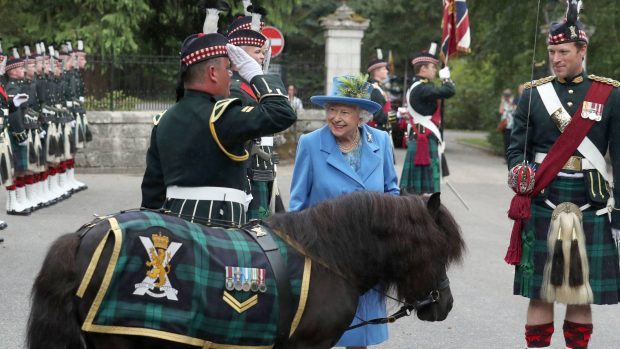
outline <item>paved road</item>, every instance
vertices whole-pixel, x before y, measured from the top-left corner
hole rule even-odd
[[[449,273],[455,298],[455,307],[446,321],[438,323],[421,322],[414,317],[402,319],[390,326],[390,341],[375,347],[380,349],[423,348],[438,349],[523,348],[523,330],[526,300],[512,295],[512,283],[513,269],[502,262],[510,230],[510,223],[505,216],[511,193],[505,184],[505,168],[502,159],[472,148],[455,144],[455,138],[480,137],[478,133],[448,132],[448,157],[451,174],[449,180],[469,203],[472,211],[466,211],[453,194],[444,186],[442,199],[460,223],[469,248],[463,265],[453,267]],[[10,227],[0,233],[6,240],[0,247],[0,349],[22,348],[26,321],[30,288],[48,247],[55,238],[62,234],[76,230],[80,225],[90,220],[93,213],[102,214],[139,206],[140,189],[141,175],[105,174],[89,174],[78,177],[89,184],[89,189],[55,206],[39,211],[28,217],[5,217]],[[620,315],[619,308],[594,306],[595,326],[591,348],[617,348],[620,342]],[[564,308],[558,307],[553,348],[564,348],[561,325]],[[288,194],[292,165],[280,166],[280,185],[283,192]],[[397,150],[398,174],[402,168],[403,150]],[[4,207],[4,194],[0,206]],[[392,305],[394,311],[399,307]]]

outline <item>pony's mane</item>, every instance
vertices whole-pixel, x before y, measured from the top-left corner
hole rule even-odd
[[[323,263],[352,282],[362,291],[374,286],[378,281],[384,288],[393,287],[400,298],[415,292],[421,295],[432,287],[431,283],[435,280],[436,261],[447,264],[452,261],[460,260],[463,247],[463,241],[460,236],[460,230],[448,212],[442,207],[438,214],[438,218],[444,221],[436,225],[422,197],[411,195],[398,197],[381,193],[367,192],[356,192],[323,202],[311,208],[298,212],[273,215],[268,222],[271,227],[285,234],[302,247],[304,252],[314,259]]]

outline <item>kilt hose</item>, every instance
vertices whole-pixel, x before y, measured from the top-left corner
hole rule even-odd
[[[273,185],[273,181],[268,182],[266,181],[260,181],[250,180],[252,199],[249,205],[247,215],[247,221],[254,219],[260,219],[260,220],[268,218],[270,215],[270,209],[269,202],[271,195],[271,189]]]
[[[620,300],[620,276],[618,252],[613,239],[608,214],[596,216],[596,208],[591,207],[583,211],[583,223],[589,267],[589,280],[593,293],[593,304],[617,304]],[[547,238],[553,209],[545,203],[545,198],[542,194],[532,201],[531,218],[526,222],[522,232],[522,244],[523,252],[520,265],[516,266],[514,282],[514,294],[533,299],[541,299],[540,291],[542,286],[545,264],[548,257],[548,245]],[[585,178],[557,177],[545,190],[547,198],[556,206],[563,202],[571,202],[580,207],[588,203],[588,199],[586,191]]]
[[[11,147],[10,143],[4,131],[0,136],[0,184],[5,186],[9,186],[13,185],[14,172],[12,156]]]
[[[405,190],[409,193],[421,194],[426,193],[434,193],[440,191],[440,160],[438,150],[438,139],[433,135],[428,136],[431,164],[421,166],[414,163],[416,155],[417,144],[415,136],[413,132],[409,139],[399,186],[401,190]]]

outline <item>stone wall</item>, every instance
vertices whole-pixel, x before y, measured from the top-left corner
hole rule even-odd
[[[109,112],[103,111],[95,112],[88,112],[88,119],[93,137],[93,141],[87,144],[87,148],[79,151],[76,161],[78,167],[94,172],[127,172],[140,173],[145,169],[146,154],[149,144],[151,131],[153,126],[152,118],[158,112]],[[277,148],[283,163],[294,160],[296,144],[301,134],[307,133],[320,127],[324,124],[325,118],[323,110],[305,110],[298,115],[298,121],[290,128],[283,133],[286,143]]]

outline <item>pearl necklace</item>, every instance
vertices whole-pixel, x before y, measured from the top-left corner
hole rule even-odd
[[[339,142],[337,141],[339,147],[341,151],[341,152],[346,153],[350,152],[358,146],[360,139],[360,133],[358,129],[353,140],[349,146],[344,146]]]

